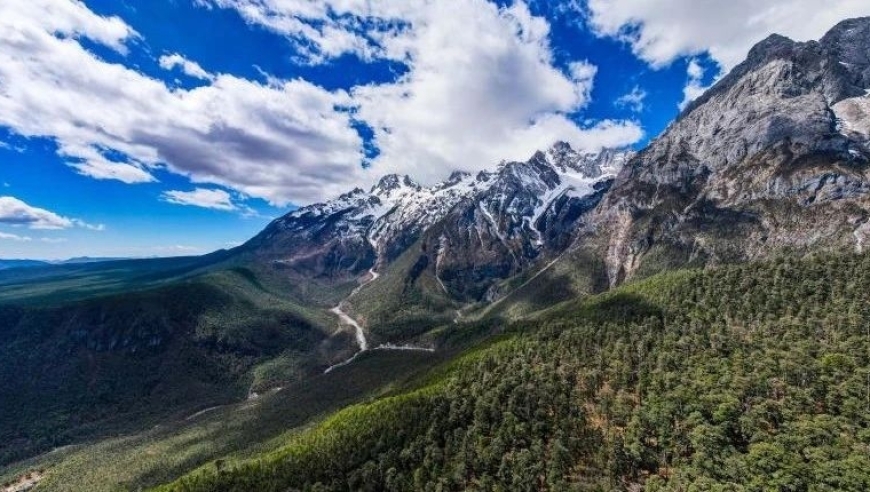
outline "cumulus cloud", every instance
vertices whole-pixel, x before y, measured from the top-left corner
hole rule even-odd
[[[224,190],[216,189],[197,188],[191,191],[167,191],[163,193],[162,199],[170,203],[182,205],[186,205],[225,211],[230,211],[238,209],[238,206],[234,203],[230,194]]]
[[[642,137],[640,126],[634,121],[608,121],[577,124],[590,100],[596,68],[581,59],[560,67],[553,60],[547,20],[533,15],[522,0],[503,8],[484,0],[453,2],[370,0],[196,0],[202,6],[236,9],[246,20],[285,35],[308,63],[319,63],[347,53],[367,60],[388,59],[408,66],[401,78],[387,84],[359,86],[348,90],[328,90],[301,79],[257,82],[226,74],[213,74],[179,54],[167,54],[158,60],[163,69],[178,69],[207,83],[191,90],[172,88],[122,64],[103,61],[79,42],[85,38],[123,54],[139,35],[120,18],[98,16],[80,2],[72,1],[32,0],[25,2],[0,2],[0,124],[23,136],[53,138],[60,154],[79,174],[131,183],[155,182],[158,169],[188,176],[194,183],[216,185],[280,205],[327,199],[353,186],[370,184],[385,172],[407,173],[428,182],[443,178],[453,169],[478,170],[504,159],[522,159],[560,139],[587,150],[631,144]],[[380,154],[363,169],[363,141],[355,127],[359,122],[371,127]],[[166,194],[177,202],[203,198]]]
[[[634,86],[631,91],[619,97],[614,101],[614,105],[618,107],[630,109],[630,110],[638,113],[643,111],[644,107],[644,102],[647,96],[647,92],[638,86]]]
[[[74,225],[72,220],[41,208],[31,206],[24,202],[14,197],[8,196],[0,196],[0,223],[15,225],[27,226],[32,229],[63,229],[72,227]]]
[[[708,52],[726,71],[743,60],[751,46],[774,32],[799,40],[817,39],[843,18],[870,15],[870,3],[854,0],[829,0],[822,4],[815,0],[733,0],[725,2],[717,0],[588,0],[588,11],[591,26],[600,34],[615,37],[629,42],[635,54],[655,67],[667,65],[676,58]]]
[[[209,5],[235,9],[250,22],[264,26],[295,40],[303,39],[315,48],[311,62],[349,52],[362,58],[384,58],[404,63],[409,70],[394,83],[359,86],[350,91],[357,118],[372,128],[379,156],[372,161],[370,178],[387,172],[406,173],[426,183],[441,179],[453,168],[471,171],[486,168],[503,159],[522,159],[560,139],[593,151],[604,145],[623,146],[637,141],[643,133],[635,122],[603,122],[583,128],[571,118],[589,103],[596,67],[582,59],[560,69],[554,65],[549,39],[549,24],[545,19],[532,15],[524,1],[501,8],[485,0],[459,2],[343,0],[312,2],[292,0],[208,0]]]
[[[80,3],[31,0],[24,2],[0,2],[0,123],[21,135],[54,138],[59,152],[78,172],[99,179],[112,179],[130,183],[154,181],[153,170],[164,167],[198,182],[223,185],[277,204],[318,199],[343,192],[349,183],[363,181],[361,139],[351,125],[351,114],[339,108],[349,105],[349,95],[343,91],[330,92],[300,79],[265,85],[228,75],[217,75],[211,84],[191,90],[174,90],[123,65],[106,63],[84,48],[77,40],[84,37],[122,52],[135,33],[119,19],[96,16]]]
[[[174,54],[161,56],[158,62],[162,69],[171,70],[177,67],[181,69],[188,76],[204,80],[213,80],[214,76],[205,70],[197,63],[188,59],[178,53]]]

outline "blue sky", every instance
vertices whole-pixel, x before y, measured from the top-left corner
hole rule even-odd
[[[276,217],[299,205],[323,200],[355,186],[369,187],[382,173],[399,172],[429,184],[457,169],[472,171],[491,167],[502,159],[521,159],[559,139],[593,152],[604,146],[641,146],[665,128],[686,101],[700,94],[717,76],[740,61],[750,45],[775,31],[800,39],[815,39],[840,18],[870,13],[858,0],[835,0],[823,13],[810,1],[701,2],[686,0],[617,0],[502,2],[482,0],[149,0],[9,0],[0,5],[0,258],[65,258],[75,256],[158,256],[201,253],[242,243]],[[770,15],[748,19],[744,13],[753,9]]]

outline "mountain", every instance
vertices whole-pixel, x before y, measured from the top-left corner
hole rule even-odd
[[[0,270],[12,268],[29,268],[49,265],[50,263],[44,261],[36,260],[4,259],[0,259]]]
[[[868,490],[867,313],[863,300],[870,264],[865,248],[870,225],[870,17],[843,21],[818,41],[796,42],[775,34],[754,47],[745,60],[683,111],[662,134],[624,164],[612,180],[583,172],[591,187],[574,196],[558,191],[563,182],[552,149],[524,163],[500,166],[492,184],[459,201],[436,220],[395,260],[373,248],[367,260],[355,263],[350,275],[364,275],[367,267],[385,272],[358,291],[358,304],[369,304],[385,283],[410,281],[418,297],[434,286],[453,301],[512,305],[555,285],[564,292],[549,299],[551,306],[516,322],[484,317],[504,330],[492,342],[475,346],[405,391],[348,408],[275,451],[203,468],[159,490],[730,490]],[[594,277],[601,294],[578,297],[579,283]],[[553,194],[574,200],[565,215]],[[473,328],[459,323],[439,330],[460,333]]]
[[[370,270],[383,272],[403,256],[403,272],[392,280],[415,290],[403,299],[440,297],[448,300],[443,309],[498,301],[540,270],[552,270],[535,283],[552,282],[556,271],[567,280],[564,297],[545,297],[538,305],[671,268],[747,261],[779,253],[863,249],[870,226],[868,163],[870,159],[870,59],[862,47],[870,47],[870,23],[866,18],[843,21],[818,41],[796,42],[775,34],[756,45],[745,60],[694,102],[657,138],[639,153],[606,150],[598,154],[579,154],[562,142],[524,162],[502,163],[496,170],[472,175],[457,173],[435,187],[422,187],[406,176],[386,176],[369,191],[358,189],[326,203],[307,206],[277,220],[246,246],[297,278],[352,282]]]
[[[85,257],[76,257],[65,260],[55,261],[34,260],[26,259],[0,259],[0,270],[12,268],[28,268],[41,267],[53,265],[71,265],[89,263],[98,263],[112,261],[119,261],[128,260],[131,258],[115,257]]]
[[[608,150],[586,155],[561,142],[523,162],[506,162],[480,174],[456,173],[442,183],[424,187],[408,176],[388,175],[368,190],[358,189],[278,218],[248,242],[205,261],[189,259],[57,267],[49,273],[0,274],[3,393],[13,395],[15,404],[0,407],[0,460],[18,459],[52,446],[92,439],[100,441],[17,465],[3,479],[46,465],[41,490],[133,490],[184,477],[160,490],[868,490],[868,453],[866,292],[870,276],[870,252],[865,251],[870,225],[870,17],[841,22],[818,41],[796,42],[775,34],[753,48],[746,59],[685,109],[665,131],[640,152]]]
[[[432,186],[421,186],[407,176],[386,175],[368,191],[357,188],[333,200],[300,208],[272,222],[264,231],[240,248],[244,253],[298,278],[332,281],[350,281],[370,270],[383,270],[419,241],[418,274],[427,269],[447,294],[458,299],[471,302],[486,299],[489,289],[497,282],[520,272],[537,259],[558,253],[565,248],[578,221],[597,204],[620,168],[632,155],[631,151],[604,150],[598,153],[579,153],[565,143],[558,143],[545,152],[539,152],[526,162],[503,162],[497,169],[474,174],[455,172],[445,181]]]
[[[870,173],[870,118],[870,17],[840,22],[819,41],[797,42],[774,34],[751,49],[747,59],[686,108],[673,124],[625,166],[577,241],[605,259],[611,286],[631,277],[681,265],[717,264],[761,258],[779,252],[808,252],[821,249],[862,250],[870,228]]]
[[[121,261],[133,259],[128,257],[96,257],[82,256],[80,257],[75,257],[60,261],[54,263],[63,264],[71,264],[90,263],[94,263],[114,261]]]
[[[795,258],[700,270],[668,272],[594,296],[577,298],[505,328],[498,336],[437,367],[406,390],[348,407],[265,453],[217,460],[157,490],[161,492],[223,492],[308,490],[459,491],[478,490],[663,491],[688,490],[804,491],[819,490],[862,492],[870,488],[870,412],[866,411],[870,313],[863,294],[870,288],[870,254]]]

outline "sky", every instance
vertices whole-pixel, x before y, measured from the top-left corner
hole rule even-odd
[[[424,185],[439,182],[455,170],[475,171],[493,167],[502,160],[524,160],[559,139],[592,153],[604,147],[641,147],[661,132],[686,104],[744,58],[752,44],[775,32],[800,40],[816,39],[841,19],[870,14],[866,0],[829,0],[823,9],[810,0],[532,0],[521,1],[455,0],[5,0],[0,3],[0,258],[60,259],[78,256],[143,257],[200,254],[241,244],[287,210],[330,198],[356,187],[368,188],[384,173],[407,174]]]

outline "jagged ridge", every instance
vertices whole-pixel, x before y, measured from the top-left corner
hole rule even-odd
[[[276,220],[245,247],[261,253],[277,266],[302,275],[340,279],[358,276],[367,270],[388,264],[418,241],[438,243],[430,249],[440,258],[432,264],[450,278],[461,264],[451,267],[442,261],[449,249],[451,259],[485,265],[485,259],[511,258],[512,264],[505,268],[486,268],[482,278],[484,289],[455,289],[462,295],[480,296],[489,284],[517,271],[541,253],[564,248],[567,244],[565,237],[579,214],[567,212],[570,207],[599,194],[631,155],[630,151],[605,150],[597,153],[580,153],[561,141],[545,152],[538,152],[527,162],[503,162],[494,170],[474,174],[455,172],[445,181],[429,187],[419,185],[408,176],[386,175],[368,191],[357,188],[333,200],[303,207]],[[426,235],[437,225],[441,233],[435,238]]]

